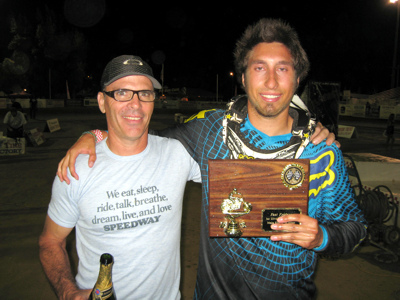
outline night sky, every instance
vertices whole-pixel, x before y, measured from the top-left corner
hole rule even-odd
[[[213,6],[189,1],[182,5],[164,1],[159,6],[153,1],[139,5],[137,1],[101,0],[0,0],[0,29],[3,33],[0,43],[0,61],[11,54],[6,48],[9,41],[4,33],[8,30],[5,17],[12,12],[29,13],[45,3],[59,15],[61,20],[70,26],[74,26],[84,33],[89,42],[88,71],[95,78],[99,77],[106,63],[113,57],[123,54],[134,54],[148,60],[153,67],[156,77],[160,78],[161,66],[160,62],[164,62],[165,74],[165,85],[172,87],[196,87],[215,91],[217,73],[221,84],[229,84],[232,80],[228,73],[234,70],[232,53],[237,39],[241,36],[247,25],[252,24],[263,17],[283,18],[296,29],[311,62],[311,71],[307,80],[340,82],[342,89],[349,89],[353,92],[370,94],[382,91],[390,88],[396,19],[396,7],[387,0],[291,1],[265,1],[261,4],[255,4],[255,1],[226,6],[215,1]],[[243,7],[246,3],[252,6]]]

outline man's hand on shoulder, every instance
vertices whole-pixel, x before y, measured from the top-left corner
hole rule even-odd
[[[70,180],[68,177],[67,169],[69,168],[71,174],[75,179],[79,180],[79,176],[76,172],[75,167],[76,160],[79,154],[89,154],[89,158],[88,163],[89,167],[93,167],[94,163],[96,159],[96,144],[95,137],[90,134],[83,134],[77,141],[67,152],[64,158],[59,162],[57,171],[57,175],[62,183],[64,181],[68,184],[70,184]]]
[[[335,142],[336,146],[340,148],[340,143],[336,140],[335,139],[335,134],[331,132],[319,122],[318,122],[315,128],[314,134],[310,137],[310,141],[315,145],[319,144],[320,143],[326,139],[326,143],[328,146]]]

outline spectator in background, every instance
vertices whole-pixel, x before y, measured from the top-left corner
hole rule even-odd
[[[394,131],[395,115],[391,113],[388,119],[387,126],[385,131],[386,135],[386,146],[390,148],[391,151],[394,143]]]
[[[7,137],[12,138],[18,138],[23,137],[24,133],[24,129],[23,126],[27,123],[26,119],[24,115],[21,111],[19,111],[20,104],[16,102],[14,102],[11,106],[10,110],[5,116],[3,123],[7,125]]]
[[[37,98],[34,96],[33,95],[30,99],[30,118],[32,119],[36,119],[37,105]]]

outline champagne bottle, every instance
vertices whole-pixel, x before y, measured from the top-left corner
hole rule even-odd
[[[112,254],[105,253],[100,256],[100,268],[98,278],[96,283],[90,295],[89,300],[101,300],[105,299],[110,300],[116,300],[115,294],[113,289],[112,276],[112,267],[114,262]]]

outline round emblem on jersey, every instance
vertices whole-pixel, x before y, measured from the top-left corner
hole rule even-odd
[[[290,189],[290,190],[295,189],[301,186],[304,180],[305,176],[305,172],[302,166],[298,164],[293,163],[286,166],[283,170],[281,174],[281,178],[282,182],[286,187]]]

